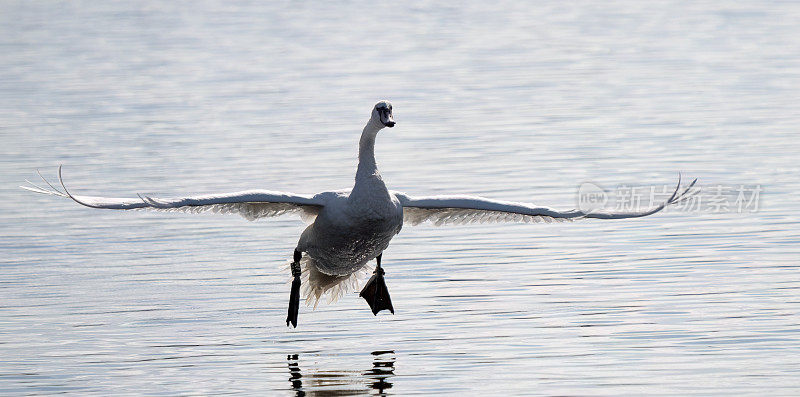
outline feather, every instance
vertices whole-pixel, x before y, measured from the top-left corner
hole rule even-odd
[[[537,223],[557,223],[589,218],[604,219],[620,219],[646,216],[658,212],[668,205],[679,203],[698,193],[699,189],[692,190],[697,180],[696,178],[687,186],[681,190],[681,177],[679,173],[678,183],[671,197],[660,205],[644,211],[632,212],[585,212],[578,210],[561,211],[550,208],[537,206],[532,204],[502,201],[472,196],[447,196],[413,197],[400,192],[392,192],[400,201],[403,206],[405,223],[416,225],[426,222],[430,222],[437,226],[479,223],[514,222]]]
[[[19,186],[35,193],[52,195],[69,198],[82,205],[93,208],[129,210],[151,210],[167,212],[175,212],[198,213],[208,212],[224,214],[237,214],[251,221],[261,218],[279,216],[287,214],[299,214],[305,221],[313,221],[320,209],[324,205],[324,201],[316,196],[307,196],[281,192],[258,190],[170,199],[161,199],[137,194],[138,198],[109,198],[105,197],[73,195],[67,188],[62,178],[62,167],[58,168],[58,176],[63,192],[54,186],[37,171],[42,180],[48,185],[49,189],[26,180],[30,186]]]

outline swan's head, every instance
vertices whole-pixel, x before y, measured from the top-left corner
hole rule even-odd
[[[380,123],[380,125],[392,128],[395,124],[392,113],[392,104],[384,99],[376,104],[373,110],[371,118],[373,120]]]

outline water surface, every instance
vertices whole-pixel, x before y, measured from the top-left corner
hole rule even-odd
[[[519,2],[397,5],[218,2],[197,3],[4,2],[0,7],[0,216],[0,394],[219,394],[324,395],[469,393],[556,395],[682,394],[793,395],[800,393],[800,247],[798,188],[800,53],[800,6],[793,2],[585,3],[562,5]],[[413,194],[466,193],[572,209],[579,184],[589,182],[605,187],[673,185],[678,171],[701,180],[703,187],[761,185],[758,211],[673,211],[635,220],[545,224],[406,227],[383,256],[396,314],[374,317],[355,293],[330,306],[301,310],[299,329],[284,327],[289,277],[283,270],[304,224],[289,217],[250,223],[236,216],[100,211],[17,189],[38,168],[51,178],[61,163],[68,186],[80,193],[127,197],[136,192],[167,196],[260,188],[308,193],[350,187],[355,172],[357,138],[373,104],[382,97],[393,101],[397,126],[379,135],[376,157],[389,187]]]

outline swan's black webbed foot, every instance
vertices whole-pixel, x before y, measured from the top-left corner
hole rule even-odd
[[[388,310],[394,315],[394,311],[389,293],[383,277],[384,271],[380,265],[382,254],[377,257],[377,265],[372,276],[361,291],[360,296],[366,300],[370,307],[374,315],[375,315],[382,310]]]
[[[293,278],[289,302],[288,313],[286,322],[287,326],[291,325],[296,328],[298,315],[301,279],[300,278],[301,272],[300,261],[302,254],[295,249],[293,261],[291,264],[291,271],[294,278]]]

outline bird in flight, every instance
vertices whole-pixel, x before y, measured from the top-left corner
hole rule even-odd
[[[359,140],[359,159],[354,186],[349,189],[307,195],[265,190],[255,190],[167,199],[139,195],[135,198],[112,198],[93,196],[73,195],[64,184],[60,166],[58,172],[61,191],[42,177],[48,188],[31,183],[23,188],[38,193],[64,197],[90,208],[124,210],[149,209],[166,211],[236,213],[250,220],[292,213],[297,214],[310,223],[302,233],[295,248],[290,266],[292,281],[286,323],[296,328],[302,284],[306,303],[315,305],[326,294],[332,302],[358,285],[359,280],[370,274],[368,263],[374,259],[376,263],[371,276],[360,292],[375,315],[382,310],[394,311],[381,264],[382,254],[394,236],[399,233],[404,225],[415,225],[428,221],[437,225],[482,222],[561,222],[588,218],[617,219],[641,217],[657,213],[665,207],[685,199],[696,179],[681,191],[680,179],[670,198],[658,206],[644,211],[620,212],[569,210],[563,211],[527,203],[503,201],[463,195],[413,196],[388,189],[378,170],[374,152],[376,138],[381,129],[395,127],[391,102],[382,100],[375,105]]]

